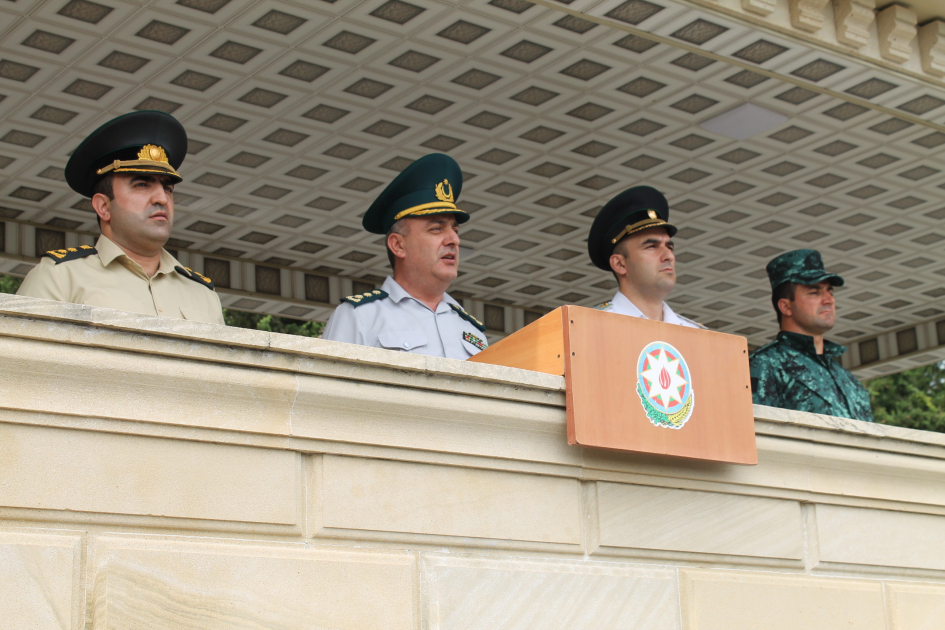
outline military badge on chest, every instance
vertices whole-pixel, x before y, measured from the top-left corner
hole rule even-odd
[[[463,332],[463,340],[479,350],[483,350],[486,346],[486,342],[482,339],[468,332]]]

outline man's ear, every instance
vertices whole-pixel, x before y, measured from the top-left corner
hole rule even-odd
[[[627,275],[626,258],[622,255],[614,252],[609,259],[611,269],[619,276],[623,276]]]
[[[98,193],[91,198],[92,206],[101,221],[110,222],[110,214],[109,199],[106,194]]]
[[[406,256],[406,251],[404,241],[404,236],[395,232],[391,232],[387,238],[387,246],[394,256],[403,260]]]
[[[781,298],[778,302],[778,307],[783,316],[792,317],[793,315],[793,301],[789,299],[785,298]]]

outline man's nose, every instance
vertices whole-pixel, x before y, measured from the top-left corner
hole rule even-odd
[[[167,206],[168,204],[169,196],[163,185],[159,184],[152,189],[152,195],[151,199],[152,205],[162,205]]]
[[[460,245],[460,239],[458,231],[453,228],[449,228],[446,233],[446,238],[445,242],[449,245]]]

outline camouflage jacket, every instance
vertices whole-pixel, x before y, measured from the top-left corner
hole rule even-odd
[[[817,355],[812,336],[782,331],[778,335],[777,340],[754,351],[750,356],[753,398],[755,404],[869,421],[873,421],[869,393],[852,374],[843,368],[836,359],[847,350],[840,345],[824,340],[824,355]]]

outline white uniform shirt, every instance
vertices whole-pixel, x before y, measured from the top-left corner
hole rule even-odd
[[[645,315],[625,296],[622,292],[618,291],[611,302],[605,304],[599,309],[605,312],[610,312],[647,319]],[[705,329],[705,327],[684,317],[678,315],[673,311],[669,305],[663,302],[662,306],[663,312],[663,322],[673,324],[689,327]]]
[[[426,355],[465,360],[487,346],[486,336],[471,322],[463,318],[451,305],[462,309],[453,298],[445,294],[435,311],[410,295],[389,275],[380,289],[389,296],[356,305],[344,301],[330,317],[322,335],[324,339]]]

